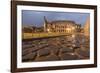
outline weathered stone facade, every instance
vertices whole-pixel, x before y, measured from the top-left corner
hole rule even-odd
[[[81,30],[81,25],[80,24],[76,24],[74,21],[62,20],[53,21],[51,22],[47,21],[47,20],[44,16],[44,31],[47,32],[52,32],[65,33],[69,33],[80,32]]]
[[[86,22],[84,26],[84,34],[87,36],[89,36],[90,32],[90,18],[87,18]]]

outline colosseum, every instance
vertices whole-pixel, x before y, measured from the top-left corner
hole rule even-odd
[[[52,32],[63,33],[71,33],[80,32],[81,30],[81,24],[77,24],[73,21],[65,20],[59,20],[51,21],[51,22],[46,19],[46,17],[44,17],[44,32],[48,32],[48,33]]]

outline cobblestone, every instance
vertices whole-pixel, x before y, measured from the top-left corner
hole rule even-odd
[[[90,54],[89,43],[89,39],[83,35],[75,35],[75,37],[69,36],[63,36],[51,38],[46,38],[35,40],[36,39],[29,41],[23,41],[22,44],[22,60],[23,62],[36,61],[49,61],[64,60],[74,60],[85,59],[89,59]]]

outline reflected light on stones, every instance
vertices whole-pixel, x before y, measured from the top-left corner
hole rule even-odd
[[[72,35],[72,38],[75,38],[75,35]]]
[[[70,55],[75,55],[75,53],[70,53]]]

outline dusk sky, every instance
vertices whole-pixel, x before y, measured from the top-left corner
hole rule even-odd
[[[24,26],[29,25],[39,26],[37,27],[43,26],[44,20],[44,15],[48,21],[62,20],[66,20],[75,21],[75,23],[79,24],[84,25],[87,19],[90,15],[89,13],[83,13],[69,12],[58,12],[48,11],[50,12],[46,11],[41,11],[27,10],[22,10],[22,22],[23,26],[26,25]]]

